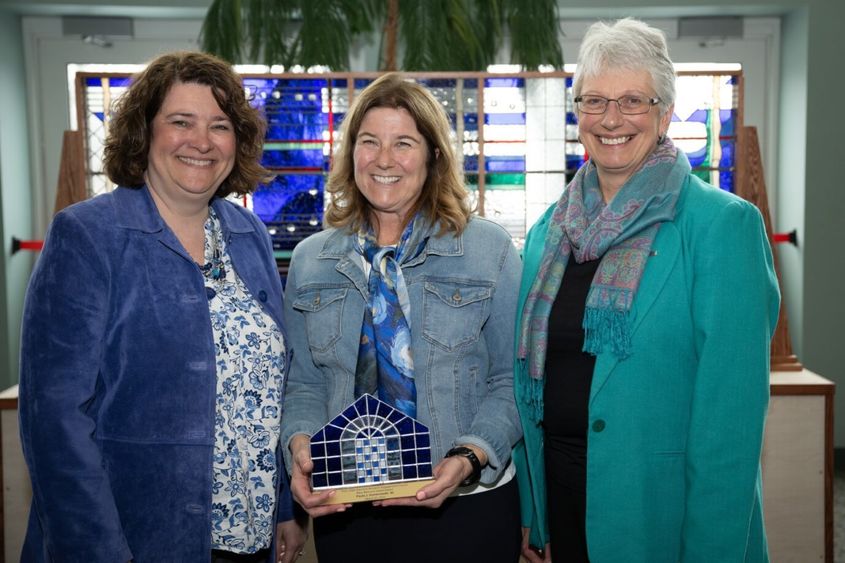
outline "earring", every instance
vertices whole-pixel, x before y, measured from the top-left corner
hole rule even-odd
[[[666,139],[666,135],[665,133],[661,133],[658,138],[657,143],[659,145],[665,144],[664,143]]]

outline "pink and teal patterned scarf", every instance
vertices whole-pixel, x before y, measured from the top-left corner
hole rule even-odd
[[[631,328],[629,314],[655,237],[661,223],[673,220],[680,190],[691,168],[686,156],[668,138],[655,149],[642,166],[624,185],[609,204],[605,205],[599,187],[596,165],[590,160],[580,168],[557,203],[547,234],[539,270],[529,291],[520,322],[518,358],[527,362],[527,375],[517,383],[528,387],[524,396],[529,397],[538,420],[542,419],[543,378],[548,340],[549,315],[571,255],[578,263],[601,259],[587,296],[583,327],[585,331],[584,351],[596,355],[608,350],[621,360],[631,355]]]

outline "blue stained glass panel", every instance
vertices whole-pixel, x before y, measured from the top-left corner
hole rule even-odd
[[[421,478],[427,478],[432,477],[433,474],[431,465],[423,465],[418,468],[418,476]]]
[[[581,167],[585,161],[584,155],[578,155],[566,154],[566,165],[567,171],[574,171]]]
[[[484,116],[484,123],[490,125],[525,125],[526,119],[526,113],[486,113]]]
[[[699,150],[686,153],[689,161],[692,168],[696,168],[702,165],[708,156],[707,146],[706,145]]]
[[[489,172],[525,172],[525,156],[487,156],[485,159],[485,169]]]
[[[397,423],[397,427],[402,434],[409,434],[413,433],[414,429],[411,419],[403,415],[403,418]]]
[[[367,405],[367,412],[374,414],[378,412],[378,407],[379,401],[371,396],[367,396],[366,407]]]
[[[525,84],[525,79],[520,77],[497,77],[495,78],[486,78],[484,82],[486,87],[491,88],[524,88]]]
[[[729,192],[734,192],[734,172],[731,170],[721,170],[719,174],[720,182],[720,188]]]
[[[327,439],[325,447],[326,447],[326,456],[338,456],[341,454],[340,447],[340,443],[336,441],[330,441],[330,439]]]
[[[265,148],[261,162],[264,167],[272,169],[283,168],[313,168],[326,169],[328,160],[323,154],[323,143],[316,145],[302,145],[298,144],[291,148],[284,147],[276,150]]]
[[[127,88],[131,83],[131,77],[109,77],[105,78],[110,88]],[[103,84],[103,78],[99,77],[89,77],[85,79],[85,85],[90,88],[100,88]]]
[[[719,168],[729,168],[733,166],[735,161],[735,139],[722,139],[720,143],[721,145],[721,157],[719,163]]]
[[[375,411],[378,416],[385,418],[387,418],[391,411],[391,407],[385,403],[379,401],[378,406],[376,411]]]
[[[342,429],[338,427],[333,425],[325,426],[324,430],[326,438],[324,438],[328,441],[338,440],[341,437]]]
[[[721,129],[720,136],[735,136],[736,109],[721,109],[720,112]]]
[[[279,174],[270,184],[260,187],[253,195],[253,210],[268,227],[275,250],[291,249],[302,239],[320,230],[323,216],[323,186],[325,179],[322,174]]]
[[[323,473],[313,473],[312,476],[312,483],[315,488],[327,487],[329,486],[327,474]]]

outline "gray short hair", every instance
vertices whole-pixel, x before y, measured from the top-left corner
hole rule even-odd
[[[580,96],[584,78],[597,76],[606,70],[646,70],[651,76],[656,95],[661,100],[659,106],[662,115],[675,102],[675,73],[663,32],[639,20],[631,18],[624,18],[611,23],[597,22],[590,26],[581,44],[573,84],[573,96]]]

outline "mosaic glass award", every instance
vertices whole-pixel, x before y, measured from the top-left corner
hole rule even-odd
[[[421,488],[433,481],[429,429],[424,425],[369,394],[365,393],[311,437],[310,444],[313,464],[312,486],[315,491],[331,489],[336,491],[333,502],[348,503],[412,496]]]

